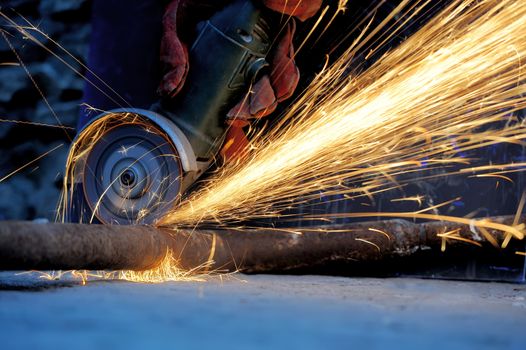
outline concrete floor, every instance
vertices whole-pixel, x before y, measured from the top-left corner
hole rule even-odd
[[[0,349],[113,348],[142,349],[158,348],[197,349],[205,348],[246,349],[300,348],[305,349],[345,348],[466,349],[526,349],[526,285],[407,279],[382,279],[306,276],[238,275],[223,281],[138,284],[116,281],[95,281],[83,286],[73,283],[57,281],[42,281],[36,277],[3,272],[0,276]]]

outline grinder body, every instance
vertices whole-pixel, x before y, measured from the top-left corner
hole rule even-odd
[[[66,169],[66,187],[69,193],[65,194],[64,212],[66,221],[114,224],[152,224],[174,208],[187,188],[195,182],[212,163],[222,144],[226,129],[225,116],[229,109],[247,92],[249,87],[267,67],[266,57],[270,49],[273,36],[265,19],[265,11],[259,8],[251,0],[239,0],[219,11],[208,20],[197,24],[195,39],[189,49],[190,67],[184,87],[174,99],[157,101],[149,110],[137,109],[121,109],[105,112],[93,119],[80,131],[71,148]]]
[[[268,65],[265,59],[271,46],[269,27],[258,9],[249,1],[240,1],[232,4],[216,14],[209,20],[198,24],[198,34],[189,51],[190,67],[186,82],[181,92],[174,99],[162,101],[157,112],[171,119],[187,136],[198,159],[207,160],[215,156],[225,131],[225,114],[242,95],[247,92],[247,88]]]

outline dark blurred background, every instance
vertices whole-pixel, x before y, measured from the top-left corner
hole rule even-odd
[[[65,145],[1,183],[0,184],[0,219],[15,219],[54,218],[61,184],[63,168],[69,145],[69,139],[74,135],[74,131],[55,128],[0,122],[0,178],[60,144]],[[69,52],[85,63],[88,52],[90,32],[91,0],[2,0],[0,4],[1,11],[20,24],[27,24],[19,15],[23,16],[29,21],[62,45]],[[83,80],[61,62],[43,49],[23,37],[10,27],[4,20],[0,20],[0,28],[8,31],[6,35],[63,125],[69,127],[76,127],[84,84]],[[10,65],[19,61],[6,41],[0,36],[0,118],[5,119],[57,125],[57,121],[22,67]],[[69,63],[82,72],[82,66],[69,58]],[[44,45],[53,46],[44,37],[39,37]]]
[[[156,100],[154,89],[160,77],[157,65],[162,11],[167,1],[82,0],[1,0],[1,11],[18,23],[27,25],[24,18],[42,30],[83,63],[100,73],[107,83],[135,107],[147,107]],[[74,71],[48,52],[20,35],[4,19],[0,19],[0,27],[14,48],[16,55],[4,38],[0,37],[0,119],[57,125],[57,121],[22,66],[12,65],[18,62],[18,55],[64,126],[75,129],[80,115],[86,117],[80,110],[86,83]],[[64,165],[70,141],[76,130],[36,126],[6,122],[0,122],[0,178],[60,144],[64,146],[0,183],[0,220],[15,219],[54,218],[60,191]],[[426,195],[425,205],[435,204],[459,196],[464,198],[443,209],[444,214],[463,215],[478,209],[480,216],[506,214],[514,211],[523,188],[522,176],[516,175],[514,184],[502,182],[499,191],[495,191],[495,179],[470,179],[455,177],[430,181],[416,181],[413,186],[381,196],[363,206],[363,200],[356,201],[348,200],[337,202],[320,194],[319,199],[310,205],[302,207],[298,211],[310,214],[314,213],[360,211],[417,210],[417,203],[404,203],[392,204],[391,199],[420,194]],[[319,38],[319,29],[298,55],[297,62],[302,74],[298,91],[305,87],[325,62],[326,53],[331,52],[330,60],[335,60],[365,25],[361,20],[374,9],[373,26],[381,21],[400,1],[373,1],[357,0],[349,2],[348,10],[339,16],[323,37]],[[413,20],[390,41],[384,50],[365,61],[363,53],[356,56],[349,74],[357,74],[372,64],[386,50],[398,44],[444,7],[449,1],[443,0],[431,3],[421,16]],[[495,162],[524,161],[524,150],[517,147],[499,146],[477,152],[477,156]],[[40,35],[41,42],[82,74],[86,73],[82,65],[61,52],[46,38]],[[316,17],[298,26],[296,45],[302,42],[314,23]],[[114,44],[107,40],[101,47],[101,32],[91,30],[93,22],[97,29],[104,26],[115,29],[111,33]],[[332,7],[326,19],[330,18],[337,6],[338,0],[327,0],[324,4]],[[276,120],[287,105],[283,105],[268,121]],[[90,52],[90,40],[97,43],[99,50]],[[113,78],[104,76],[105,72],[114,72]],[[99,108],[118,107],[109,105],[94,105]]]

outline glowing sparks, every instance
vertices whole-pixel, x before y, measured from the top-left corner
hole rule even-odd
[[[238,225],[246,220],[280,216],[287,209],[323,195],[339,194],[347,198],[371,197],[390,188],[401,188],[412,181],[401,175],[437,169],[452,169],[441,176],[462,172],[472,174],[476,167],[467,168],[472,160],[459,155],[467,151],[503,142],[520,143],[526,138],[526,129],[512,116],[513,112],[526,107],[526,83],[522,74],[521,57],[526,54],[525,28],[526,5],[519,0],[487,1],[456,1],[396,49],[386,54],[372,67],[358,76],[348,75],[350,62],[358,46],[363,47],[372,35],[365,35],[360,43],[352,46],[335,64],[321,72],[276,128],[263,135],[257,134],[251,152],[243,162],[227,165],[162,221],[160,225],[179,226],[203,224],[214,225]],[[510,238],[523,239],[525,229],[519,225],[509,226],[487,221],[426,213],[430,208],[414,213],[343,213],[335,215],[319,215],[320,218],[355,217],[401,217],[448,221],[469,224],[475,222],[476,227],[508,233]],[[401,12],[404,6],[414,9],[420,8],[413,2],[404,1],[396,11]],[[481,244],[449,233],[444,239],[462,240],[474,244]],[[477,171],[495,171],[498,166],[491,165]],[[506,127],[496,127],[497,122],[508,120]]]
[[[85,270],[53,271],[48,272],[40,271],[32,271],[23,273],[37,273],[40,278],[50,280],[62,280],[70,277],[75,280],[79,280],[83,286],[89,281],[100,280],[121,280],[133,282],[148,283],[160,283],[174,281],[205,282],[215,275],[213,272],[206,272],[208,263],[201,265],[189,270],[180,268],[177,260],[172,252],[168,251],[165,257],[159,265],[152,269],[144,271],[121,270],[119,271],[89,271]]]
[[[442,238],[441,251],[444,252],[446,248],[446,244],[448,239],[461,241],[475,245],[482,248],[482,244],[479,242],[463,237],[459,234],[460,230],[456,229],[451,231],[440,234],[437,234],[437,236]]]
[[[441,169],[446,172],[440,176],[459,174],[508,180],[504,172],[521,170],[526,164],[508,164],[476,166],[462,153],[500,143],[525,144],[526,128],[512,113],[526,108],[526,80],[522,72],[522,57],[526,55],[525,26],[526,6],[522,0],[455,1],[399,47],[384,55],[374,66],[357,76],[350,74],[352,58],[360,48],[371,47],[371,54],[400,30],[395,28],[375,43],[370,41],[400,13],[414,11],[405,22],[415,17],[428,1],[403,1],[378,27],[363,33],[335,64],[322,71],[274,129],[254,135],[251,151],[245,159],[222,168],[158,224],[165,226],[193,226],[202,225],[240,227],[244,221],[295,214],[283,214],[289,209],[322,196],[339,195],[346,199],[369,198],[394,188],[402,188],[413,181],[405,175]],[[473,227],[474,239],[461,236],[459,229],[439,234],[444,251],[448,242],[459,241],[477,246],[482,245],[475,237],[478,231],[495,247],[505,247],[512,238],[524,239],[525,227],[516,220],[511,226],[496,222],[429,213],[452,203],[456,199],[414,212],[323,214],[306,218],[319,219],[385,217],[449,221]],[[93,135],[76,143],[78,158],[68,160],[68,170],[87,152],[86,145],[94,144],[103,133],[104,125],[95,123]],[[161,271],[138,275],[126,273],[127,280],[154,281],[169,275]],[[412,201],[422,205],[423,196],[392,199],[393,202]],[[505,236],[501,245],[494,236],[493,232],[502,232]],[[378,245],[362,238],[355,239],[364,243],[380,249]],[[70,172],[64,183],[73,179],[78,175]],[[389,233],[378,230],[389,239]]]
[[[493,236],[486,228],[482,227],[478,227],[478,229],[487,241],[490,242],[491,245],[496,248],[499,249],[500,247],[497,241]]]
[[[2,12],[0,7],[0,18],[2,18],[13,28],[24,37],[23,38],[32,42],[53,56],[105,96],[120,107],[125,106],[132,107],[129,103],[110,86],[80,60],[73,55],[56,41],[24,17],[20,15],[18,16],[27,24],[24,26],[20,25],[4,13]],[[50,43],[88,72],[95,79],[91,80],[79,70],[50,48]],[[19,64],[24,68],[24,64],[10,43],[6,36],[5,31],[1,31],[5,41],[7,42],[13,52],[17,57]],[[45,38],[45,43],[37,38],[38,34]],[[107,89],[109,93],[104,90],[103,88]],[[102,87],[97,84],[101,83]]]
[[[159,266],[153,269],[145,271],[118,271],[115,279],[117,279],[135,282],[158,283],[169,281],[206,281],[207,274],[200,274],[206,266],[199,266],[189,270],[179,268],[178,262],[173,255],[173,253],[169,251],[164,259]]]
[[[385,232],[381,230],[373,228],[368,228],[369,231],[375,232],[379,233],[383,235],[384,235],[390,242],[391,238],[388,233]]]
[[[514,226],[518,226],[519,224],[520,217],[523,211],[524,207],[526,203],[526,192],[523,192],[514,218],[513,223]],[[502,248],[506,248],[511,240],[512,236],[511,232],[506,232],[506,234],[501,246]],[[524,224],[521,224],[521,227],[524,228]]]
[[[54,117],[57,122],[61,127],[63,126],[58,116],[50,104],[44,93],[35,80],[31,74],[29,70],[22,60],[9,39],[8,38],[6,32],[0,29],[0,33],[10,49],[13,53],[19,62],[21,66],[30,80],[34,87],[37,91],[48,108],[51,113]],[[72,142],[71,138],[67,132],[65,132],[67,138]],[[0,16],[3,15],[0,11]]]
[[[66,163],[66,170],[63,182],[63,189],[60,206],[58,211],[57,220],[62,221],[67,220],[69,210],[73,202],[76,184],[82,183],[85,174],[92,174],[95,170],[86,164],[89,155],[93,148],[103,137],[107,131],[122,125],[134,125],[157,135],[162,135],[161,131],[148,122],[145,118],[133,113],[108,113],[105,117],[95,120],[87,126],[83,130],[78,136],[70,149]],[[125,202],[132,190],[133,189],[122,189],[120,206],[116,206],[122,215],[134,223],[139,223],[154,210],[165,203],[166,198],[154,191],[148,191],[145,195],[148,199],[149,205],[144,207],[124,206]],[[103,188],[97,200],[89,203],[90,207],[90,214],[84,218],[88,223],[92,223],[98,217],[100,209],[106,196],[112,191],[112,186],[118,182],[123,174],[144,158],[152,156],[156,150],[171,142],[166,137],[163,142],[150,149],[144,149],[144,153],[139,152],[137,157],[128,165]],[[143,141],[139,141],[128,146],[123,146],[115,151],[123,157],[127,156],[135,147],[139,147]],[[160,184],[167,183],[166,188],[172,185],[169,181],[177,182],[179,178],[163,177],[159,179]],[[177,155],[160,153],[154,157],[158,159],[173,157],[177,159]],[[148,175],[153,176],[162,169],[158,167]],[[145,183],[148,179],[144,178],[138,184]],[[104,181],[102,177],[96,181]]]
[[[374,247],[379,251],[377,252],[381,252],[381,250],[379,246],[373,242],[367,240],[362,238],[355,238],[356,241],[360,241],[373,246]]]
[[[491,174],[479,174],[475,175],[475,177],[484,178],[484,177],[499,178],[507,181],[511,183],[514,183],[514,181],[510,178],[507,176],[502,175],[498,174],[493,174],[489,173]]]
[[[471,227],[482,228],[504,232],[510,236],[510,240],[513,237],[520,240],[524,238],[525,232],[523,224],[515,225],[507,225],[483,219],[478,220],[474,219],[436,214],[430,214],[414,212],[377,212],[373,213],[353,213],[329,214],[330,217],[335,217],[342,216],[363,218],[370,217],[383,217],[398,218],[421,219],[436,221],[445,221],[467,225]]]
[[[8,123],[15,124],[28,125],[42,127],[55,128],[71,130],[75,130],[75,128],[61,125],[48,124],[44,123],[27,121],[16,120],[0,118],[0,123]]]
[[[408,197],[393,199],[392,198],[391,202],[397,202],[410,201],[417,202],[420,207],[422,205],[422,201],[424,197],[425,196],[417,195],[419,196]]]

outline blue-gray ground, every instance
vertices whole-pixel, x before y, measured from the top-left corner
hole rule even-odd
[[[249,276],[241,275],[221,281],[153,284],[138,284],[116,281],[89,282],[85,287],[76,283],[43,281],[34,276],[0,273],[0,348],[5,349],[25,348],[38,349],[73,348],[77,349],[110,348],[147,349],[164,347],[186,349],[216,348],[221,349],[324,348],[489,349],[526,349],[526,285],[408,279],[380,279],[303,276]]]

